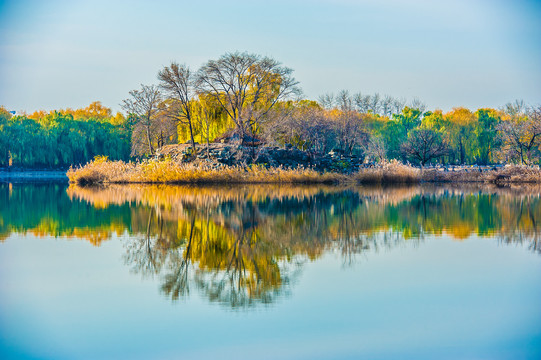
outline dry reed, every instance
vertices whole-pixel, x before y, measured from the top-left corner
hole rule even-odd
[[[418,183],[421,179],[420,174],[421,174],[420,170],[414,167],[407,165],[405,165],[396,160],[390,160],[392,161],[382,163],[371,168],[365,168],[353,175],[356,182],[366,184],[383,184],[396,183],[394,184],[403,183]]]
[[[104,157],[99,157],[84,166],[76,169],[70,168],[67,173],[70,182],[81,185],[115,183],[178,184],[270,184],[274,183],[303,184],[326,184],[347,183],[370,184],[400,184],[426,182],[432,183],[445,182],[508,184],[509,183],[541,183],[541,170],[536,167],[509,165],[499,169],[482,171],[473,169],[457,171],[444,171],[433,169],[422,170],[418,168],[403,164],[395,160],[385,162],[370,168],[362,168],[358,172],[348,175],[335,172],[320,172],[307,168],[287,169],[279,167],[268,168],[255,165],[246,167],[234,166],[212,167],[208,165],[181,164],[169,159],[163,160],[148,160],[138,163],[111,161]]]
[[[295,169],[273,168],[267,168],[260,166],[243,167],[239,166],[226,166],[218,168],[202,165],[180,164],[170,160],[148,160],[137,164],[118,161],[108,161],[100,157],[80,168],[68,170],[67,175],[71,183],[75,183],[80,185],[114,183],[140,183],[189,184],[254,183],[263,183],[328,184],[348,181],[348,176],[337,173],[320,173],[312,169],[299,168]]]

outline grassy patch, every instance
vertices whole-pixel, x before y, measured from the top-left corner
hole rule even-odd
[[[497,184],[514,183],[541,183],[541,170],[536,167],[509,165],[497,170],[484,171],[474,170],[451,171],[447,172],[431,169],[423,170],[395,161],[386,162],[371,168],[363,168],[359,172],[347,175],[336,172],[327,172],[321,173],[311,169],[300,168],[296,169],[272,168],[266,168],[262,166],[252,166],[246,167],[234,166],[214,167],[203,165],[181,164],[171,160],[149,160],[138,163],[115,161],[110,161],[103,157],[99,157],[84,166],[76,169],[70,168],[67,173],[70,182],[81,185],[114,183],[185,184],[247,184],[270,183],[309,184],[353,183],[366,184],[389,184],[431,182],[480,182]]]
[[[237,166],[226,166],[218,168],[202,165],[182,164],[169,160],[150,160],[135,164],[118,161],[109,161],[101,159],[97,159],[80,168],[71,169],[66,173],[71,182],[82,185],[89,184],[114,183],[157,183],[180,184],[259,183],[335,183],[348,181],[348,177],[338,173],[320,173],[314,170],[301,168],[297,169],[267,168],[260,166],[243,167]]]

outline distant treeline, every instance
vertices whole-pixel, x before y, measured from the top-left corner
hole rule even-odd
[[[13,116],[3,108],[0,108],[0,167],[12,166],[17,167],[42,168],[66,168],[72,165],[84,164],[98,155],[105,155],[112,159],[126,160],[130,158],[131,127],[122,114],[112,115],[110,109],[102,106],[98,101],[85,108],[74,110],[70,109],[50,112],[36,112],[30,115]]]
[[[521,101],[510,103],[499,109],[484,108],[473,111],[459,106],[445,113],[440,110],[428,111],[423,103],[417,99],[409,102],[388,95],[351,93],[345,90],[335,94],[325,94],[316,101],[301,99],[302,92],[292,74],[293,70],[268,57],[237,52],[226,54],[216,60],[209,60],[196,71],[174,62],[158,71],[158,85],[141,85],[140,89],[131,91],[122,105],[127,117],[119,113],[113,116],[111,110],[97,102],[84,109],[43,112],[13,117],[4,108],[0,108],[0,165],[62,167],[85,163],[97,155],[104,155],[112,159],[152,156],[163,145],[190,142],[195,149],[195,142],[206,143],[219,139],[254,145],[262,143],[278,146],[292,146],[316,156],[335,150],[345,155],[358,155],[367,163],[395,159],[424,165],[430,163],[459,164],[483,164],[506,163],[539,164],[541,160],[541,106],[528,106]]]

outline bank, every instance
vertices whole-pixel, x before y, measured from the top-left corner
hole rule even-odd
[[[541,172],[539,167],[512,165],[485,167],[462,167],[457,169],[450,167],[428,168],[420,168],[394,160],[375,164],[363,164],[358,157],[347,155],[334,151],[322,156],[315,156],[293,148],[262,147],[256,148],[222,144],[212,144],[211,146],[200,145],[195,152],[187,145],[172,145],[159,149],[153,158],[137,162],[110,161],[103,157],[99,157],[82,167],[72,168],[67,171],[69,181],[80,185],[118,183],[199,184],[282,183],[315,184],[320,183],[387,184],[431,182],[468,182],[502,184],[511,183],[541,183]]]

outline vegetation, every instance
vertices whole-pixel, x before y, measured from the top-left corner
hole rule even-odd
[[[396,160],[381,163],[372,167],[362,168],[357,172],[349,174],[344,174],[337,172],[327,172],[321,173],[312,169],[298,168],[294,169],[272,168],[255,165],[247,167],[235,166],[224,166],[216,168],[204,165],[184,164],[169,160],[147,160],[137,163],[118,161],[109,161],[104,157],[99,157],[80,168],[70,168],[67,173],[70,182],[81,185],[98,184],[140,183],[155,184],[218,184],[223,183],[250,184],[263,183],[318,184],[401,184],[425,182],[475,182],[499,184],[514,183],[541,183],[541,169],[518,165],[510,165],[503,167],[484,171],[475,167],[466,168],[459,171],[441,171],[441,169],[421,169],[409,165],[405,165]]]
[[[14,166],[21,167],[66,168],[72,165],[83,164],[91,160],[98,155],[106,155],[112,159],[128,160],[130,156],[131,127],[122,114],[111,115],[111,110],[102,106],[98,101],[85,108],[74,110],[70,109],[50,112],[36,112],[29,115],[13,116],[3,108],[0,108],[0,167]]]
[[[330,183],[343,182],[348,180],[347,176],[337,173],[320,173],[311,169],[296,169],[266,168],[262,166],[241,167],[237,166],[226,166],[218,168],[188,164],[182,164],[169,160],[149,160],[138,163],[128,163],[121,161],[109,161],[105,158],[100,157],[80,168],[75,169],[70,168],[67,173],[70,182],[82,185],[90,184],[117,183],[175,183],[179,184],[186,183],[211,184],[215,183]]]
[[[122,106],[126,113],[112,116],[111,110],[97,102],[84,109],[37,112],[31,115],[13,116],[2,107],[0,111],[0,165],[61,167],[86,163],[98,154],[114,160],[139,160],[155,155],[157,149],[167,144],[190,143],[195,153],[197,143],[208,143],[217,139],[232,141],[245,145],[289,146],[306,152],[312,157],[323,155],[333,150],[345,156],[356,155],[364,163],[382,163],[394,160],[425,166],[431,164],[487,164],[510,163],[538,166],[541,162],[541,107],[527,106],[520,100],[498,109],[483,108],[473,111],[459,106],[446,113],[440,110],[427,111],[426,106],[417,98],[409,102],[386,95],[350,94],[346,89],[336,94],[324,94],[316,101],[302,99],[299,84],[292,75],[293,71],[272,58],[246,53],[226,53],[217,60],[209,60],[194,72],[187,66],[174,62],[158,71],[158,85],[141,85],[139,90],[130,91]]]

